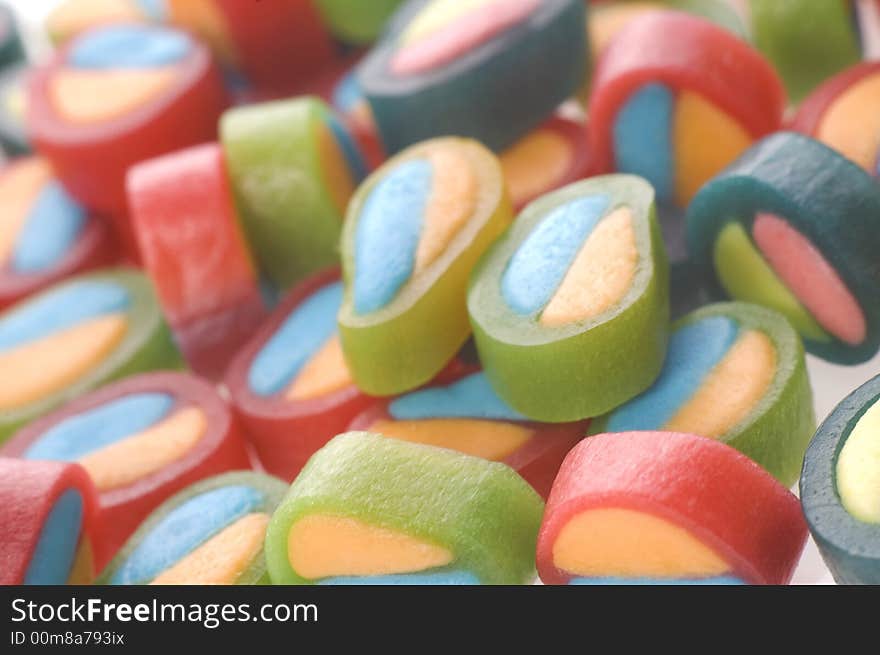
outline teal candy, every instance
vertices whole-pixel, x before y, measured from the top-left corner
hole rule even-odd
[[[78,490],[68,489],[59,497],[45,520],[24,578],[24,585],[62,585],[67,583],[76,554],[83,517],[83,500]]]

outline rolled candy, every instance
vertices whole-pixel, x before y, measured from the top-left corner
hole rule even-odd
[[[354,385],[342,354],[337,331],[336,317],[342,301],[343,291],[338,269],[318,274],[303,282],[284,299],[265,324],[234,360],[226,376],[226,385],[236,412],[265,469],[283,479],[293,480],[311,456],[332,438],[346,429],[353,418],[373,402]]]
[[[7,70],[0,72],[0,147],[9,158],[30,153],[31,147],[25,124],[26,104],[27,100],[26,85],[31,68],[25,64],[10,66]]]
[[[780,82],[770,65],[744,41],[710,22],[683,12],[649,12],[632,20],[610,44],[599,63],[594,76],[589,106],[588,135],[598,171],[639,174],[654,185],[659,201],[685,207],[699,188],[756,141],[779,128],[784,107],[784,93]]]
[[[316,68],[332,59],[335,50],[312,0],[276,0],[257,2],[250,0],[165,0],[170,21],[195,33],[209,43],[223,62],[239,71],[253,84],[279,92],[283,92],[312,74]],[[377,0],[370,0],[369,5],[375,5]]]
[[[72,199],[54,177],[46,161],[38,156],[18,160],[0,171],[0,205],[4,206],[0,219],[0,310],[66,277],[109,264],[117,257],[109,230],[104,221],[88,212]]]
[[[828,145],[861,166],[872,175],[880,175],[880,87],[880,62],[864,62],[845,70],[818,87],[801,105],[791,125],[792,129],[812,137]]]
[[[857,63],[861,57],[859,37],[858,12],[853,1],[845,0],[748,0],[751,29],[756,45],[772,63],[783,79],[791,100],[797,103],[826,79]]]
[[[28,462],[0,457],[0,585],[41,585],[92,584],[95,572],[92,550],[96,520],[96,496],[94,488],[86,472],[78,465],[53,462]]]
[[[805,451],[816,425],[811,392],[800,338],[785,318],[773,310],[743,303],[722,303],[702,308],[682,318],[674,326],[662,372],[649,390],[594,422],[596,432],[666,431],[694,434],[715,439],[736,448],[764,467],[784,485],[791,486],[798,478]]]
[[[24,48],[17,29],[14,16],[9,7],[5,4],[0,4],[0,69],[23,60],[25,56]]]
[[[533,130],[580,87],[586,74],[585,9],[583,0],[477,0],[466,2],[455,0],[411,0],[394,16],[383,37],[359,69],[359,83],[370,104],[379,132],[389,154],[420,141],[437,136],[452,135],[473,138],[500,152]],[[524,80],[528,80],[528,93],[524,93]]]
[[[75,38],[44,67],[38,69],[31,80],[27,106],[30,133],[36,148],[52,162],[57,174],[73,196],[88,207],[114,215],[126,245],[134,243],[126,220],[125,173],[132,164],[187,146],[209,141],[215,137],[217,120],[227,101],[220,73],[207,48],[183,32],[166,27],[130,24],[116,24],[93,29]]]
[[[347,73],[336,80],[329,98],[335,108],[342,116],[361,148],[370,170],[374,170],[386,160],[385,148],[378,133],[369,104],[361,89],[357,80],[357,67],[352,67]]]
[[[350,203],[342,237],[342,257],[345,292],[339,316],[340,336],[346,360],[357,386],[371,395],[392,395],[410,390],[430,381],[450,361],[470,335],[465,299],[467,280],[478,258],[509,224],[512,214],[499,160],[484,147],[473,141],[450,137],[429,141],[410,148],[385,164],[360,187]]]
[[[251,472],[233,472],[206,479],[183,490],[158,507],[131,537],[98,578],[98,584],[121,585],[253,585],[268,583],[264,550],[264,539],[269,518],[288,488],[285,483],[268,475]]]
[[[529,205],[480,262],[472,276],[467,302],[478,351],[487,376],[500,397],[516,410],[533,419],[550,422],[574,421],[605,413],[648,388],[660,372],[666,348],[669,313],[669,267],[656,216],[653,189],[643,179],[628,175],[601,176],[568,186]]]
[[[784,313],[803,337],[808,352],[834,362],[851,364],[869,360],[880,346],[880,270],[877,266],[877,254],[880,250],[880,187],[863,169],[829,148],[807,137],[792,133],[780,133],[758,143],[733,165],[707,184],[689,206],[687,221],[688,250],[695,263],[716,280],[719,293],[735,299],[766,305]]]
[[[880,497],[877,492],[880,487],[880,376],[864,384],[842,401],[820,427],[807,451],[800,481],[800,495],[805,517],[822,556],[836,581],[841,584],[880,584]]]
[[[218,144],[206,144],[189,148],[138,164],[130,170],[127,182],[131,219],[143,263],[155,286],[166,316],[190,365],[197,371],[211,378],[221,377],[235,351],[247,341],[266,316],[257,273],[243,236],[227,176],[224,153]]]
[[[439,448],[390,439],[370,433],[352,432],[336,437],[310,460],[272,517],[266,536],[266,559],[273,584],[310,584],[427,585],[526,584],[533,581],[535,542],[543,505],[537,493],[506,465]]]
[[[514,207],[518,211],[540,196],[589,176],[592,161],[587,147],[584,127],[577,122],[559,117],[553,117],[545,123],[499,155]]]
[[[175,373],[154,373],[129,378],[78,399],[23,428],[3,449],[3,454],[33,460],[55,460],[80,463],[89,474],[97,489],[100,526],[95,532],[95,553],[99,569],[113,556],[146,516],[173,494],[202,478],[231,470],[249,468],[249,462],[239,426],[228,406],[211,385],[189,374]]]
[[[678,433],[632,432],[594,436],[581,442],[564,461],[549,498],[539,536],[537,550],[537,566],[542,581],[547,584],[595,585],[600,584],[788,584],[807,540],[807,529],[796,497],[758,465],[723,443],[697,436]]]
[[[276,285],[286,289],[311,274],[338,263],[338,243],[347,204],[357,185],[365,174],[365,167],[358,148],[346,129],[329,108],[317,98],[307,97],[237,108],[225,113],[221,123],[221,137],[246,234],[261,268]]]
[[[0,411],[0,442],[4,441],[23,425],[84,393],[117,379],[141,372],[181,366],[181,360],[148,279],[138,272],[118,270],[79,276],[50,288],[0,314]]]
[[[386,23],[398,6],[402,4],[402,0],[371,0],[367,2],[360,0],[316,0],[315,4],[328,27],[336,37],[346,42],[354,44],[368,44],[376,40],[380,35]]]
[[[519,473],[545,499],[563,459],[570,449],[583,438],[590,423],[580,422],[555,425],[532,422],[512,409],[497,396],[482,372],[473,371],[448,384],[438,384],[385,401],[379,401],[356,418],[348,429],[352,431],[366,431],[397,439],[455,450],[472,456],[505,463]]]
[[[45,26],[49,37],[54,44],[62,45],[74,37],[94,27],[123,22],[127,23],[160,21],[166,17],[163,0],[61,0],[46,17]]]

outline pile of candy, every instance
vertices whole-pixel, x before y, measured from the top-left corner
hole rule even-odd
[[[880,29],[880,2],[827,0],[273,0],[65,0],[47,19],[53,54],[28,64],[10,11],[0,10],[0,142],[9,160],[0,171],[0,584],[532,584],[788,584],[811,532],[836,581],[880,584],[880,376],[847,396],[818,430],[805,353],[846,367],[870,361],[880,347],[880,64],[865,60]]]

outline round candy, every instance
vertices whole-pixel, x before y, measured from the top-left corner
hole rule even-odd
[[[303,282],[282,301],[269,319],[233,361],[225,380],[232,404],[263,466],[267,471],[284,479],[293,480],[311,456],[332,438],[346,429],[353,418],[372,402],[355,386],[343,357],[337,331],[337,314],[342,301],[343,290],[337,269],[315,275]]]
[[[228,406],[211,385],[189,374],[171,373],[154,373],[132,377],[80,398],[33,422],[19,432],[3,449],[2,454],[32,460],[55,460],[80,463],[89,474],[97,489],[100,526],[95,532],[95,553],[99,569],[109,560],[150,512],[177,491],[205,477],[231,470],[249,468],[249,461],[239,427]]]
[[[699,188],[759,138],[779,128],[784,107],[784,95],[780,81],[768,63],[744,41],[710,22],[679,12],[650,12],[631,21],[611,43],[599,63],[593,79],[589,108],[588,136],[598,171],[639,174],[654,185],[659,201],[685,207]]]
[[[25,118],[27,97],[26,88],[27,79],[32,69],[27,64],[13,66],[0,73],[0,147],[9,158],[30,153],[31,149],[29,138],[26,132]]]
[[[46,19],[45,25],[48,35],[54,44],[62,45],[74,37],[94,27],[113,23],[158,21],[165,19],[164,0],[63,0],[55,6]]]
[[[436,136],[453,135],[477,139],[498,152],[533,130],[580,87],[586,74],[587,47],[584,30],[585,10],[583,0],[411,0],[395,15],[382,39],[359,68],[358,81],[370,104],[380,134],[389,153],[395,153],[412,144]]]
[[[401,440],[445,448],[493,461],[503,462],[518,472],[542,497],[546,497],[563,459],[572,447],[583,438],[589,423],[581,422],[554,425],[532,422],[512,409],[498,397],[482,372],[471,370],[449,384],[438,384],[385,401],[378,401],[354,420],[348,428],[352,431],[366,431]]]
[[[550,494],[538,540],[537,563],[541,580],[547,584],[788,584],[807,540],[807,530],[797,498],[762,468],[732,448],[710,439],[681,433],[631,432],[600,435],[583,440],[566,458]]]
[[[316,0],[317,7],[328,26],[337,37],[347,42],[355,44],[368,44],[377,39],[380,35],[387,21],[403,0],[329,0]]]
[[[550,422],[572,421],[602,414],[644,391],[660,372],[666,347],[669,313],[669,274],[667,258],[656,217],[653,189],[642,178],[618,175],[591,178],[540,198],[525,209],[504,236],[495,243],[473,272],[467,301],[478,351],[487,376],[500,397],[516,410],[533,419]]]
[[[0,442],[4,441],[23,425],[86,392],[119,378],[150,370],[180,367],[181,360],[162,315],[149,280],[139,273],[119,269],[76,277],[15,305],[0,315],[0,412]]]
[[[85,471],[78,465],[52,462],[28,462],[0,457],[0,581],[0,585],[42,585],[91,584],[96,573],[92,556],[97,504],[95,490]]]
[[[355,188],[366,172],[359,150],[348,132],[325,104],[316,98],[307,97],[237,108],[225,113],[221,123],[221,137],[244,228],[260,267],[276,285],[286,289],[313,272],[338,264],[338,243],[347,204]]]
[[[697,265],[717,280],[719,291],[735,299],[766,305],[783,313],[799,331],[809,352],[834,362],[851,364],[869,360],[880,348],[880,269],[877,265],[877,254],[880,250],[880,187],[864,170],[826,146],[796,133],[781,133],[765,139],[703,188],[688,209],[688,250]]]
[[[502,152],[499,156],[514,207],[518,211],[540,196],[581,179],[588,177],[592,163],[583,126],[574,121],[554,116],[538,128]]]
[[[830,79],[815,90],[801,105],[791,125],[793,130],[806,134],[828,145],[861,166],[872,175],[880,175],[880,99],[880,62],[864,62],[842,72]]]
[[[535,541],[543,507],[540,497],[508,466],[444,449],[415,444],[362,432],[352,432],[336,437],[311,459],[273,515],[266,536],[266,559],[273,584],[359,584],[378,585],[527,584],[533,580]]]
[[[54,177],[48,163],[40,157],[31,157],[18,160],[0,171],[0,204],[4,208],[0,218],[0,310],[66,277],[109,264],[115,259],[114,247],[108,228],[102,220],[88,212],[72,199]]]
[[[183,490],[157,508],[132,536],[99,577],[98,584],[121,585],[251,585],[268,583],[263,549],[266,527],[272,514],[287,489],[287,485],[274,477],[252,472],[233,472],[206,479]]]
[[[877,492],[880,487],[880,377],[876,377],[852,393],[840,403],[820,427],[806,453],[800,484],[800,494],[806,519],[813,537],[835,580],[841,584],[880,584],[880,497]]]
[[[236,350],[248,340],[265,316],[259,281],[243,236],[231,192],[223,152],[218,144],[207,144],[189,148],[138,164],[129,171],[127,183],[131,219],[143,263],[155,286],[167,318],[190,365],[197,371],[211,378],[221,377]]]
[[[414,146],[386,163],[360,187],[349,205],[342,240],[342,253],[345,294],[339,316],[340,335],[346,360],[357,386],[371,395],[391,395],[411,390],[431,380],[450,361],[470,335],[465,299],[467,280],[478,258],[511,222],[511,209],[498,159],[477,142],[445,137]]]
[[[810,388],[801,341],[787,320],[775,311],[742,303],[725,303],[705,307],[683,318],[674,325],[663,370],[650,389],[594,423],[594,432],[669,431],[701,435],[726,443],[752,458],[788,487],[797,480],[805,451],[816,425]]]
[[[218,119],[227,101],[221,76],[207,49],[187,34],[170,28],[128,24],[118,24],[90,30],[73,40],[32,77],[27,106],[30,134],[36,148],[50,160],[57,174],[73,196],[88,207],[112,214],[127,245],[134,243],[126,220],[125,175],[130,165],[177,149],[214,139]]]
[[[857,63],[861,57],[858,24],[858,14],[853,2],[843,0],[747,0],[751,26],[756,45],[772,63],[783,79],[791,100],[796,103],[827,78]]]

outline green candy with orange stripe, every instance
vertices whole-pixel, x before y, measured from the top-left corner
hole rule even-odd
[[[245,231],[260,268],[278,287],[287,288],[314,272],[338,264],[338,242],[348,201],[366,171],[359,149],[347,131],[328,107],[318,98],[305,97],[291,100],[269,102],[230,110],[221,118],[220,132],[231,180]]]
[[[531,203],[481,261],[473,273],[468,298],[468,307],[479,354],[490,382],[503,400],[527,417],[548,422],[565,422],[602,414],[644,391],[660,372],[666,348],[669,314],[669,265],[656,216],[654,190],[643,178],[627,175],[609,175],[576,183]]]
[[[154,370],[180,368],[182,360],[163,317],[154,291],[148,279],[142,273],[126,270],[114,270],[76,277],[14,306],[0,315],[0,409],[0,442],[8,438],[20,427],[37,417],[86,392],[112,381],[137,373]]]
[[[387,396],[408,391],[430,381],[449,362],[466,341],[470,332],[465,298],[468,278],[479,257],[511,222],[512,211],[499,160],[480,143],[470,140],[451,137],[427,141],[409,148],[382,166],[360,187],[350,203],[342,238],[344,296],[339,315],[340,338],[347,364],[357,385],[369,395]]]

